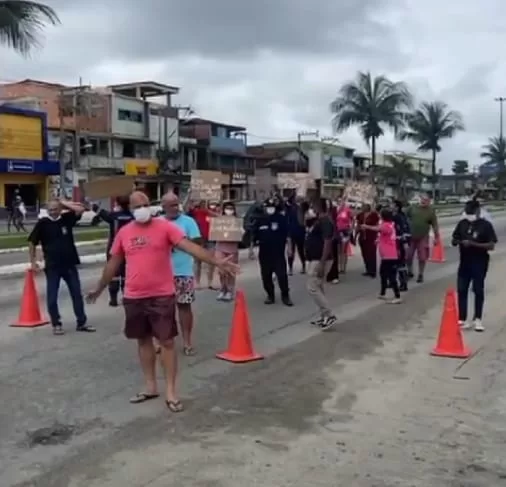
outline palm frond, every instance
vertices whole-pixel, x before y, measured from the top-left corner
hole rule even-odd
[[[32,49],[41,46],[40,41],[43,29],[47,25],[56,25],[60,23],[59,17],[52,8],[38,2],[18,0],[0,0],[0,44],[4,44],[23,55],[28,55]]]

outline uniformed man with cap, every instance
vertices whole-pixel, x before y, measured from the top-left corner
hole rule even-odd
[[[291,245],[289,241],[288,230],[288,226],[286,216],[282,214],[281,202],[274,199],[267,199],[264,203],[264,213],[256,219],[254,224],[253,235],[254,239],[258,244],[258,258],[260,266],[262,283],[267,296],[264,304],[273,304],[275,301],[275,291],[273,279],[274,274],[277,279],[281,294],[281,300],[287,306],[293,306],[289,292],[286,255],[286,250],[291,251]]]
[[[104,209],[99,209],[95,204],[93,209],[97,212],[98,217],[109,225],[109,234],[107,246],[107,258],[109,259],[111,247],[115,237],[119,230],[134,219],[129,207],[129,195],[121,196],[116,199],[117,206],[111,212]],[[108,285],[109,297],[109,306],[116,307],[119,305],[118,301],[119,291],[123,292],[125,284],[125,265],[123,264],[115,277]]]

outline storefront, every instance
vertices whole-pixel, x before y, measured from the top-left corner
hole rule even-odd
[[[19,193],[27,207],[36,209],[47,201],[49,194],[49,177],[59,174],[59,163],[55,161],[49,161],[47,151],[47,134],[46,113],[21,109],[3,105],[0,108],[0,207],[4,208],[12,203],[15,192]]]

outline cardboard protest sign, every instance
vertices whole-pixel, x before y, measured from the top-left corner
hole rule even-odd
[[[98,179],[83,183],[83,188],[86,199],[95,200],[130,194],[135,188],[135,176],[120,176],[122,175]]]
[[[223,242],[241,242],[244,232],[243,227],[243,219],[232,216],[220,216],[211,218],[209,239],[212,241]]]
[[[219,202],[222,198],[222,184],[224,184],[224,175],[218,171],[191,170],[191,195],[192,199],[197,200],[214,201]]]
[[[375,186],[369,183],[354,181],[347,183],[344,189],[343,198],[349,201],[357,202],[367,204],[373,204],[377,196],[377,191]]]
[[[307,191],[311,189],[316,189],[316,184],[314,178],[308,173],[278,173],[277,178],[277,186],[281,191],[291,189],[296,191],[297,196],[306,196]]]

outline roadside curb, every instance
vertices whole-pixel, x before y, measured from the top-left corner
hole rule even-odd
[[[3,266],[0,266],[0,278],[13,278],[22,276],[30,267],[30,263],[21,263],[19,264],[15,264]],[[97,266],[97,264],[102,264],[106,262],[105,252],[95,254],[80,256],[81,265],[78,268],[84,268]],[[242,249],[239,253],[239,262],[251,261],[248,257],[248,249]],[[39,261],[42,270],[44,266],[43,261]]]
[[[105,244],[107,241],[107,239],[102,239],[98,240],[93,240],[80,242],[76,242],[76,247],[80,248],[81,247],[92,246],[96,245]],[[20,247],[0,249],[0,255],[5,254],[24,252],[28,252],[28,246],[23,246],[25,247]]]

